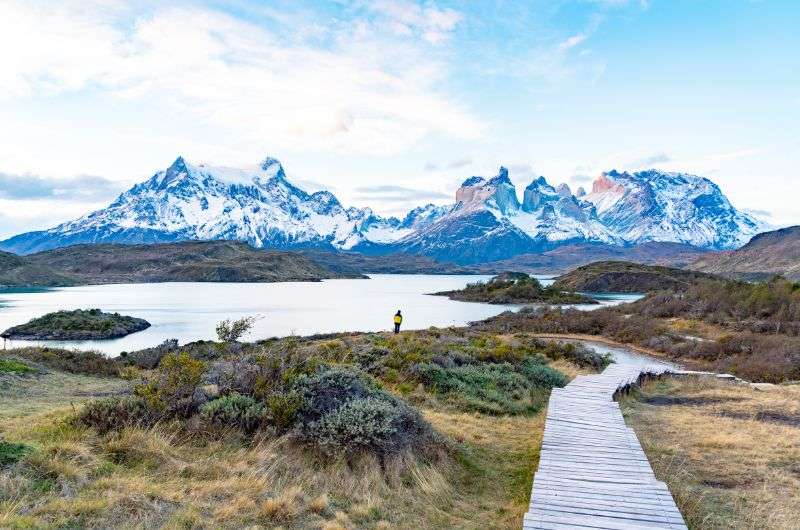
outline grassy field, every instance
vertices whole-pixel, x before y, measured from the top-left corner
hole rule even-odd
[[[26,460],[24,473],[0,472],[0,528],[239,528],[246,527],[325,528],[517,528],[527,505],[530,480],[537,461],[543,416],[494,418],[426,411],[426,415],[441,432],[453,435],[462,446],[460,459],[442,467],[412,463],[383,471],[375,460],[365,459],[349,465],[316,461],[282,440],[243,444],[235,437],[211,443],[183,438],[169,428],[129,429],[106,439],[66,425],[60,413],[43,415],[15,425],[10,434],[36,449]]]
[[[797,385],[773,387],[763,392],[744,386],[704,379],[663,379],[645,384],[641,390],[624,398],[622,404],[627,421],[634,428],[658,477],[668,484],[690,528],[705,529],[741,528],[746,529],[796,529],[800,520],[800,389]]]
[[[367,454],[349,458],[326,457],[305,448],[287,435],[245,435],[236,429],[208,435],[177,421],[161,422],[152,427],[130,427],[104,434],[71,421],[87,400],[129,392],[133,383],[117,378],[63,372],[20,357],[8,371],[0,374],[0,438],[13,445],[18,462],[0,464],[0,528],[318,528],[322,530],[404,528],[442,529],[517,528],[527,507],[532,475],[537,463],[545,412],[544,408],[514,415],[463,410],[463,403],[418,389],[403,388],[403,382],[385,383],[387,388],[408,398],[445,441],[446,451],[434,462],[406,453],[383,459]],[[569,378],[592,371],[562,358],[548,364]],[[408,335],[401,344],[416,349],[424,336]],[[331,350],[330,340],[308,345],[309,348]],[[20,372],[19,361],[35,370]],[[512,337],[496,337],[499,346]],[[509,354],[502,347],[496,353]],[[356,338],[353,347],[365,338]]]

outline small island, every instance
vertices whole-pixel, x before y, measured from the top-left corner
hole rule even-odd
[[[98,309],[79,310],[69,311],[57,311],[32,320],[27,323],[9,328],[0,334],[2,338],[18,340],[98,340],[119,338],[149,328],[151,324],[144,319],[121,315],[117,313],[105,313]]]
[[[543,287],[539,281],[525,273],[513,272],[505,272],[494,277],[487,282],[479,282],[468,284],[464,289],[432,293],[433,295],[446,296],[452,300],[474,302],[483,302],[493,304],[531,304],[535,303],[550,304],[597,304],[596,300],[581,294],[571,291],[564,291],[551,286]]]

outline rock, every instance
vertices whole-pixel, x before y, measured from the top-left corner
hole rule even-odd
[[[200,387],[200,388],[207,398],[211,400],[217,398],[220,394],[220,390],[218,385],[214,384],[205,385]]]

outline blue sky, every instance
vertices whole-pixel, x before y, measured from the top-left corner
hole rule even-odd
[[[800,155],[800,1],[611,0],[415,2],[407,0],[304,2],[125,2],[114,0],[44,2],[7,0],[0,9],[0,237],[52,225],[104,205],[123,189],[165,167],[180,154],[195,162],[250,166],[269,154],[281,160],[291,178],[309,190],[329,188],[347,205],[370,206],[383,214],[398,214],[420,203],[450,201],[458,184],[471,174],[492,175],[502,163],[520,187],[541,173],[551,182],[588,186],[602,170],[652,167],[702,174],[717,182],[737,207],[754,211],[775,225],[800,223],[795,191]]]

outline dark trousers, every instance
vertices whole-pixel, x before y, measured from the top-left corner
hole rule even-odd
[[[395,334],[399,333],[400,329],[400,323],[395,323],[394,326],[394,332]]]

